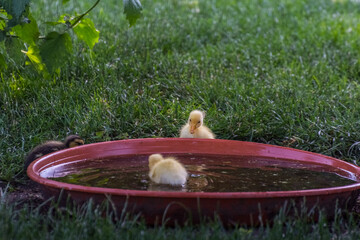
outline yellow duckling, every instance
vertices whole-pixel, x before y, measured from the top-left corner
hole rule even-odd
[[[181,163],[180,163],[174,158],[170,157],[164,159],[161,154],[153,154],[149,156],[149,168],[150,170],[149,175],[150,179],[156,183],[160,184],[181,185],[185,184],[188,176],[187,172]]]
[[[210,129],[203,125],[203,121],[205,114],[204,112],[197,110],[195,110],[190,113],[189,118],[187,124],[182,127],[180,134],[180,138],[202,138],[213,139],[216,137],[215,136]]]
[[[75,147],[76,146],[83,145],[85,140],[81,139],[78,135],[70,135],[63,141],[65,142],[55,141],[48,141],[34,148],[27,156],[25,161],[24,170],[26,171],[28,167],[32,162],[38,158],[50,153],[61,150],[67,148]]]

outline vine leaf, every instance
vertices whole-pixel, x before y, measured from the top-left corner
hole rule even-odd
[[[4,57],[0,52],[0,69],[6,69],[7,67],[7,65]]]
[[[1,14],[0,17],[0,30],[4,30],[6,25],[5,19],[1,18]]]
[[[44,64],[45,63],[42,63],[40,55],[40,51],[38,47],[35,45],[31,46],[30,45],[27,52],[23,51],[21,52],[25,53],[31,62],[39,72],[47,73],[46,68]]]
[[[0,29],[0,42],[1,42],[5,39],[6,33],[5,35],[5,31],[1,31]]]
[[[51,73],[55,72],[64,63],[66,58],[68,54],[72,53],[72,49],[73,49],[70,35],[67,32],[60,34],[57,32],[50,32],[46,37],[44,42],[40,46],[40,55],[48,70]]]
[[[99,39],[99,31],[95,28],[94,24],[91,20],[86,18],[87,19],[82,19],[73,29],[78,38],[86,43],[90,49],[92,49]]]
[[[30,1],[31,0],[18,0],[14,1],[4,0],[0,0],[0,5],[6,12],[12,16],[12,19],[8,22],[8,26],[11,27],[17,25],[21,16],[25,11]]]
[[[70,24],[71,26],[70,20],[70,16],[67,14],[62,14],[56,22],[52,21],[44,22],[49,25],[54,26],[61,24],[68,25]]]
[[[130,27],[134,25],[139,17],[141,16],[141,12],[142,8],[141,4],[139,0],[123,0],[124,6],[124,14],[126,15],[126,19],[129,21]]]
[[[6,57],[6,59],[11,59],[11,62],[20,63],[24,61],[25,60],[25,56],[21,53],[21,50],[24,46],[24,44],[21,39],[17,38],[5,38],[4,45],[6,53],[6,56],[4,52],[3,52]]]
[[[25,10],[27,5],[29,4],[30,0],[20,0],[14,1],[4,0],[0,0],[0,7],[1,5],[3,9],[5,9],[8,14],[12,15],[13,18],[18,19],[19,19],[22,14]]]
[[[27,23],[23,23],[12,28],[12,29],[21,40],[30,45],[35,45],[35,43],[37,40],[40,34],[39,31],[38,26],[35,19],[29,13],[28,18],[29,22]]]

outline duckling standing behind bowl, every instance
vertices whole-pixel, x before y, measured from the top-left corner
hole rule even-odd
[[[180,134],[180,138],[200,138],[213,139],[216,137],[215,136],[210,129],[203,125],[203,121],[205,114],[201,111],[197,110],[193,110],[190,114],[187,124],[182,127]]]
[[[187,172],[181,163],[180,163],[174,158],[170,157],[164,159],[161,154],[153,154],[149,156],[149,168],[150,170],[149,175],[150,179],[156,183],[160,184],[181,185],[185,184],[188,176]]]
[[[65,142],[55,141],[48,141],[42,144],[35,147],[27,156],[25,161],[24,168],[25,172],[30,164],[35,160],[38,158],[50,153],[61,150],[67,148],[75,147],[76,146],[83,145],[85,140],[81,139],[78,135],[70,135],[63,141]]]

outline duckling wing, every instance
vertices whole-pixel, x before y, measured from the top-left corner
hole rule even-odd
[[[199,127],[196,134],[198,135],[196,137],[200,138],[211,139],[215,139],[215,136],[211,130],[207,127],[203,125],[204,126]]]

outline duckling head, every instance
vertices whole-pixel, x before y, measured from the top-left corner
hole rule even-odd
[[[189,116],[188,123],[190,127],[190,133],[193,134],[195,133],[195,130],[201,126],[202,126],[204,117],[205,114],[201,111],[197,110],[195,110],[191,112]]]
[[[79,146],[84,144],[84,140],[80,137],[77,135],[70,135],[65,139],[64,143],[67,148],[69,148]]]
[[[163,160],[163,156],[160,154],[153,154],[149,156],[149,167],[150,169],[158,162],[162,160]]]

